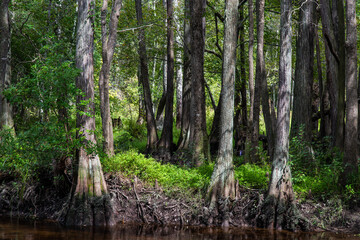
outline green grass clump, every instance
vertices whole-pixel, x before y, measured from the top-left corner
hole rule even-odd
[[[112,158],[108,159],[103,159],[102,163],[104,171],[109,172],[121,172],[127,176],[136,176],[140,179],[150,184],[154,184],[156,179],[162,187],[169,188],[173,188],[193,190],[201,190],[205,189],[210,180],[212,169],[212,165],[205,165],[198,168],[187,169],[175,165],[167,164],[162,164],[151,158],[147,158],[142,154],[138,153],[134,150],[130,150],[118,154]]]
[[[245,164],[238,166],[240,167],[235,168],[235,178],[240,181],[239,182],[240,185],[245,186],[250,188],[261,189],[267,189],[268,185],[269,179],[268,175],[271,173],[271,169],[269,164],[258,165],[254,164],[247,163]]]
[[[118,154],[112,158],[104,158],[102,161],[104,172],[120,172],[129,177],[137,176],[140,179],[152,185],[157,181],[161,186],[169,189],[171,188],[204,192],[209,184],[213,170],[214,164],[205,164],[196,168],[186,168],[170,164],[162,164],[152,158],[148,158],[134,150],[130,150]],[[268,185],[268,180],[267,173],[270,173],[270,166],[268,165],[244,164],[235,168],[235,178],[238,179],[240,184],[250,188],[266,189]]]

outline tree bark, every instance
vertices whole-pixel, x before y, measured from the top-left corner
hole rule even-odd
[[[358,149],[357,145],[358,129],[358,99],[357,90],[358,86],[357,79],[357,31],[356,8],[356,0],[348,0],[346,6],[346,31],[347,35],[346,44],[346,114],[345,137],[344,156],[343,160],[344,168],[343,184],[344,186],[352,180],[358,172]]]
[[[338,48],[337,50],[339,58],[338,67],[338,72],[337,85],[338,89],[337,98],[337,104],[338,104],[337,108],[336,123],[337,126],[335,130],[335,146],[339,148],[342,152],[344,149],[344,142],[345,120],[345,28],[344,5],[344,0],[332,0],[332,12],[334,27],[334,33]]]
[[[289,138],[290,116],[290,106],[292,53],[292,49],[291,40],[292,36],[291,23],[291,0],[281,0],[280,36],[280,54],[279,77],[279,92],[278,113],[277,120],[275,150],[273,160],[272,171],[268,194],[261,208],[261,214],[258,220],[258,225],[262,227],[281,229],[295,229],[295,224],[294,220],[298,220],[296,211],[295,198],[292,186],[290,166],[289,165]]]
[[[312,1],[300,0],[299,21],[299,26],[296,51],[296,65],[295,70],[294,93],[294,98],[291,131],[291,136],[293,137],[297,136],[302,132],[302,138],[305,142],[310,143],[312,138],[312,98],[310,97],[312,93],[313,77],[314,49],[314,45],[313,41],[314,37],[314,20],[315,2]]]
[[[116,0],[113,2],[109,25],[109,30],[107,30],[106,24],[106,20],[108,8],[108,0],[103,0],[103,3],[101,13],[101,21],[102,43],[102,58],[103,62],[99,78],[100,108],[101,112],[102,124],[103,135],[104,139],[103,146],[104,152],[110,156],[114,155],[114,151],[113,128],[111,118],[109,98],[109,88],[110,70],[116,44],[117,30],[122,0]]]
[[[254,96],[253,109],[252,126],[251,141],[250,160],[254,163],[259,162],[258,148],[259,136],[259,119],[260,113],[261,97],[263,90],[264,84],[264,80],[266,76],[265,69],[265,65],[263,51],[264,18],[259,14],[263,13],[263,9],[260,13],[259,9],[265,4],[262,0],[256,0],[257,16],[257,47],[256,70]]]
[[[247,108],[246,83],[245,54],[245,31],[244,24],[241,24],[239,31],[239,38],[240,44],[239,50],[240,59],[239,63],[240,67],[240,74],[238,74],[237,79],[235,83],[235,102],[234,133],[235,151],[237,155],[242,155],[245,149],[246,137],[246,133],[248,125]],[[242,22],[244,21],[244,8],[242,4],[239,11],[240,13],[239,21]]]
[[[95,226],[113,225],[112,210],[110,199],[103,174],[99,157],[95,152],[89,153],[90,149],[96,145],[95,132],[94,87],[94,81],[93,58],[94,41],[93,18],[95,2],[92,0],[78,0],[78,22],[77,33],[76,56],[76,68],[83,70],[76,80],[76,85],[78,89],[82,90],[83,94],[77,97],[77,106],[78,110],[77,119],[77,127],[79,130],[77,134],[82,143],[81,147],[77,150],[77,174],[74,174],[74,182],[70,204],[65,220],[66,225],[88,226],[97,225]]]
[[[221,99],[220,130],[219,152],[212,176],[209,188],[211,200],[210,208],[214,207],[218,199],[226,199],[235,197],[235,186],[233,164],[233,130],[234,102],[235,80],[236,56],[237,33],[238,10],[238,0],[227,0],[225,10],[225,22],[223,55]],[[225,212],[223,219],[223,226],[229,226],[229,213]]]
[[[177,148],[179,150],[187,149],[189,147],[190,135],[190,114],[191,92],[191,55],[190,51],[191,47],[191,42],[190,19],[190,0],[184,0],[184,35],[183,58],[183,81],[182,110],[181,131],[180,136],[178,141]]]
[[[182,114],[182,106],[183,86],[183,71],[182,58],[182,54],[180,50],[177,50],[176,55],[176,107],[176,126],[179,130],[181,128]],[[173,16],[177,19],[175,20],[177,33],[176,36],[176,42],[179,43],[182,41],[181,29],[180,22],[180,18],[179,14],[175,14],[175,16]],[[175,9],[178,9],[180,3],[179,0],[174,0],[174,5]]]
[[[0,129],[3,129],[5,127],[14,130],[14,126],[12,106],[4,96],[3,91],[9,87],[11,83],[11,64],[10,66],[11,50],[10,42],[11,40],[10,22],[9,11],[9,6],[10,0],[2,0],[0,7]]]
[[[255,97],[254,78],[254,69],[253,58],[254,36],[254,29],[253,6],[253,0],[248,0],[249,22],[249,38],[248,53],[249,75],[249,85],[250,101],[249,122],[245,150],[245,162],[249,162],[252,161],[252,155],[253,151],[251,150],[253,141],[254,121],[253,122],[254,116],[254,101]]]
[[[190,139],[193,146],[191,146],[193,154],[193,162],[198,166],[202,164],[205,159],[209,159],[210,155],[209,153],[208,138],[206,130],[205,92],[204,75],[204,49],[205,39],[203,18],[205,11],[205,0],[194,0],[190,1],[191,17],[190,23],[191,29],[191,84],[192,82],[191,91],[191,101],[190,124],[192,125],[190,129]]]
[[[345,43],[344,36],[344,20],[343,5],[342,1],[334,0],[333,3],[333,8],[331,12],[329,1],[321,0],[321,15],[326,48],[327,72],[327,79],[329,86],[329,95],[331,107],[330,115],[331,121],[331,135],[333,139],[333,145],[342,150],[344,141],[344,98],[345,60],[344,47]]]
[[[165,113],[164,126],[161,138],[158,146],[166,153],[169,158],[172,152],[173,138],[173,110],[174,88],[173,84],[174,80],[174,33],[172,28],[173,26],[173,0],[166,0],[167,8],[167,79],[166,96]]]
[[[316,50],[317,68],[318,76],[320,100],[320,139],[325,138],[323,137],[331,135],[329,134],[328,134],[326,129],[331,129],[329,116],[324,114],[326,111],[330,111],[329,106],[328,97],[328,92],[323,80],[322,72],[321,53],[319,39],[318,31],[318,27],[315,27],[315,33],[314,31],[315,36]],[[319,23],[319,16],[317,16],[317,21],[315,22]]]
[[[256,0],[257,24],[257,53],[256,74],[256,78],[261,78],[258,80],[262,82],[260,83],[261,97],[261,101],[265,124],[266,129],[266,133],[268,145],[268,154],[272,159],[273,154],[275,137],[274,136],[274,129],[273,129],[275,118],[274,120],[271,114],[269,100],[268,87],[266,77],[265,61],[264,54],[264,36],[265,18],[264,14],[265,4],[264,0]]]
[[[146,115],[147,131],[147,152],[152,152],[157,147],[158,137],[156,129],[156,124],[153,109],[153,105],[151,96],[151,92],[149,82],[148,63],[147,58],[145,33],[143,28],[140,28],[138,37],[139,41],[139,46],[138,50],[140,61],[140,73],[141,81],[143,88]],[[142,8],[142,4],[141,0],[135,0],[137,21],[139,26],[143,25]]]

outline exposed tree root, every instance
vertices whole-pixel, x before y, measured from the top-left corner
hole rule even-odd
[[[179,192],[175,195],[164,194],[160,187],[154,187],[146,185],[139,180],[135,182],[118,174],[105,174],[109,193],[108,197],[111,202],[113,215],[116,223],[142,223],[143,221],[138,213],[137,204],[141,204],[143,211],[143,216],[149,224],[162,225],[184,225],[202,226],[207,225],[222,226],[225,217],[229,219],[229,226],[237,227],[252,226],[269,227],[269,221],[274,222],[283,229],[295,230],[300,229],[306,229],[309,225],[312,230],[359,233],[360,209],[342,209],[342,202],[337,200],[336,204],[332,201],[323,202],[307,200],[300,205],[290,205],[275,206],[275,201],[264,197],[264,192],[239,186],[239,195],[237,199],[228,201],[227,210],[225,206],[225,200],[217,200],[217,207],[212,211],[208,208],[208,204],[199,197],[185,197]],[[16,185],[20,188],[16,188],[13,181],[0,183],[0,216],[9,216],[30,219],[47,219],[65,223],[66,214],[71,206],[69,196],[64,197],[54,186],[44,189],[42,182],[33,187],[27,186],[21,195],[21,184]],[[104,207],[101,197],[99,203],[93,203],[99,208]],[[274,215],[274,210],[283,209],[281,214]],[[307,216],[311,223],[301,216]],[[77,217],[76,221],[84,221]],[[53,183],[48,178],[46,182]],[[227,211],[228,215],[223,214]]]
[[[258,228],[259,227],[273,229],[281,230],[281,229],[293,231],[300,230],[309,230],[309,224],[308,220],[303,217],[298,210],[294,202],[286,202],[283,200],[279,200],[273,196],[268,195],[260,208],[260,213],[257,219],[256,218]]]
[[[68,226],[110,226],[115,224],[113,217],[113,208],[112,210],[110,195],[106,194],[101,196],[81,196],[75,195],[71,201],[70,206],[66,212],[63,223]]]

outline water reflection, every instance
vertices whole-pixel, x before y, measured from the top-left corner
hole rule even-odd
[[[33,222],[31,223],[18,220],[0,219],[0,239],[23,239],[27,240],[48,239],[96,239],[113,240],[118,239],[141,240],[191,240],[243,240],[248,239],[255,240],[259,239],[278,240],[292,239],[301,240],[312,240],[325,239],[329,240],[348,239],[360,239],[360,238],[353,235],[338,234],[330,233],[293,233],[285,231],[272,231],[248,228],[230,228],[226,229],[222,228],[192,227],[164,226],[123,225],[118,225],[110,229],[103,229],[99,228],[93,229],[74,229],[64,228],[56,224]]]

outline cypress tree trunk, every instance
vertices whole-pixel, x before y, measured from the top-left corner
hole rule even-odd
[[[344,141],[344,114],[345,68],[345,53],[344,47],[345,43],[344,36],[344,20],[343,5],[342,1],[334,0],[333,3],[332,9],[330,9],[330,1],[321,0],[321,15],[326,48],[327,70],[327,79],[329,86],[329,97],[331,106],[330,110],[331,126],[331,135],[333,139],[333,145],[342,150]]]
[[[190,0],[191,18],[190,22],[191,30],[191,97],[191,103],[190,122],[191,126],[190,131],[191,146],[193,154],[193,162],[198,166],[202,164],[205,158],[210,158],[208,138],[206,130],[205,92],[204,75],[204,47],[205,41],[203,17],[205,12],[205,0]]]
[[[241,24],[242,23],[239,29],[239,36],[240,46],[239,50],[240,59],[239,63],[240,67],[240,73],[235,83],[235,104],[234,131],[235,136],[234,137],[235,147],[235,151],[237,155],[242,155],[245,148],[246,137],[246,133],[248,125],[247,108],[246,84],[245,53],[245,30],[243,22],[244,20],[244,8],[242,4],[239,11],[240,12],[240,16],[239,20]]]
[[[102,127],[104,140],[103,145],[104,151],[110,156],[114,155],[113,127],[111,119],[109,97],[109,86],[110,70],[116,43],[117,31],[118,22],[120,13],[121,5],[122,0],[115,0],[113,3],[111,15],[110,14],[109,30],[107,30],[106,25],[106,21],[108,4],[108,0],[103,0],[103,3],[101,13],[101,20],[102,42],[102,59],[103,61],[99,79],[100,105],[101,114],[102,122]]]
[[[191,56],[190,52],[191,44],[190,19],[190,4],[189,0],[185,0],[184,5],[184,36],[183,59],[183,74],[182,109],[181,131],[177,146],[178,150],[186,149],[189,147],[190,133],[190,113],[191,91]]]
[[[257,20],[257,46],[256,69],[255,83],[254,94],[253,115],[252,122],[251,151],[250,150],[251,158],[251,162],[255,163],[259,161],[258,148],[259,137],[260,111],[260,106],[262,101],[261,97],[263,92],[265,77],[266,77],[265,68],[264,56],[263,51],[263,46],[264,38],[263,40],[264,30],[264,6],[265,2],[262,0],[256,0]],[[270,127],[270,125],[267,126]]]
[[[99,157],[96,153],[89,153],[89,148],[96,146],[95,132],[94,89],[93,53],[94,43],[93,18],[95,2],[92,0],[78,0],[78,22],[76,52],[76,67],[82,70],[76,81],[77,86],[84,94],[78,96],[77,101],[78,114],[77,115],[78,138],[83,142],[77,153],[77,174],[74,174],[74,181],[70,203],[65,220],[66,225],[88,226],[97,225],[95,226],[113,225],[112,210],[110,199],[103,174]]]
[[[253,57],[254,35],[254,29],[253,6],[253,0],[248,0],[249,20],[249,43],[248,47],[249,47],[248,51],[249,73],[249,83],[250,101],[249,124],[247,134],[245,154],[245,161],[247,162],[252,161],[253,154],[252,156],[253,151],[252,150],[253,144],[255,145],[258,143],[254,143],[253,138],[257,137],[253,136],[255,130],[256,131],[254,124],[254,101],[255,97],[254,80],[254,70]],[[257,138],[258,139],[258,135]]]
[[[314,51],[314,45],[313,41],[314,37],[314,20],[315,2],[312,1],[300,0],[299,21],[299,26],[297,42],[296,55],[295,79],[294,84],[294,98],[291,131],[291,136],[293,137],[299,135],[301,128],[303,128],[303,140],[309,143],[311,142],[312,134],[312,98],[308,97],[312,95],[313,75]]]
[[[166,0],[167,8],[167,79],[166,96],[165,113],[164,126],[159,144],[159,149],[162,149],[166,155],[166,159],[169,160],[172,152],[173,136],[173,109],[174,89],[173,85],[174,77],[174,35],[172,27],[173,27],[173,5],[172,0]]]
[[[345,120],[345,28],[344,5],[344,0],[332,0],[332,12],[334,27],[334,34],[337,41],[337,50],[339,59],[338,64],[338,77],[336,80],[338,89],[337,98],[337,108],[336,123],[334,143],[340,150],[344,151],[344,142]]]
[[[316,53],[317,65],[318,77],[320,96],[320,118],[321,116],[320,123],[320,139],[330,135],[330,133],[328,133],[326,129],[330,129],[330,122],[329,115],[324,112],[331,110],[329,109],[330,105],[328,101],[329,99],[328,92],[323,80],[322,73],[321,52],[320,48],[318,31],[318,27],[316,27],[314,32],[315,36],[316,48]],[[317,16],[317,21],[315,22],[319,23],[319,16]]]
[[[236,57],[237,30],[238,12],[238,0],[226,0],[225,14],[226,16],[225,20],[223,60],[221,100],[220,131],[219,152],[212,176],[209,188],[209,192],[211,200],[210,208],[214,207],[218,199],[226,199],[235,197],[235,188],[233,164],[233,128],[235,79]],[[223,226],[229,226],[229,216],[228,212],[225,212],[223,218]]]
[[[296,223],[299,219],[295,204],[295,197],[292,186],[291,173],[289,162],[289,138],[290,116],[290,104],[291,82],[292,49],[291,40],[292,36],[291,21],[291,0],[281,0],[280,36],[280,54],[279,77],[279,93],[278,112],[276,130],[276,135],[275,150],[273,159],[272,172],[269,187],[268,194],[261,208],[261,214],[258,220],[258,226],[279,229],[287,229],[294,230],[296,227]]]
[[[182,109],[183,83],[183,74],[182,55],[182,51],[178,50],[177,49],[176,56],[176,126],[178,129],[181,128],[182,114]],[[181,29],[180,22],[180,18],[179,14],[175,14],[176,21],[176,28],[177,32],[176,37],[176,42],[179,43],[182,41],[182,35],[180,29]],[[179,11],[179,4],[180,4],[179,0],[175,0],[174,3],[174,8]]]
[[[354,177],[358,172],[358,150],[357,146],[358,128],[358,109],[357,90],[358,86],[357,79],[357,34],[356,11],[356,0],[348,0],[346,6],[346,30],[347,34],[346,45],[346,114],[345,137],[345,148],[343,161],[344,163],[344,169],[343,184],[344,186],[352,180],[351,177]]]
[[[152,152],[156,147],[158,141],[158,137],[156,129],[156,124],[154,115],[153,111],[153,107],[149,82],[148,64],[147,60],[146,47],[145,33],[143,28],[140,28],[138,37],[139,39],[139,49],[138,49],[140,60],[140,75],[141,81],[143,88],[144,100],[146,113],[147,131],[147,152]],[[138,25],[140,26],[143,24],[142,11],[142,5],[141,0],[135,0],[136,6],[136,12]]]
[[[264,56],[264,37],[265,15],[264,17],[265,1],[263,0],[256,0],[257,24],[257,54],[256,75],[256,79],[259,78],[260,84],[261,97],[262,109],[264,117],[268,143],[268,154],[271,158],[273,156],[274,142],[274,129],[273,129],[275,118],[274,120],[270,112],[269,99],[268,89],[266,77],[265,61]]]
[[[10,43],[11,39],[9,10],[9,6],[10,0],[2,0],[0,7],[0,130],[5,126],[10,129],[14,129],[14,124],[13,117],[12,106],[7,100],[3,94],[3,91],[10,86],[11,80],[11,67],[10,63],[11,53],[11,48]]]

